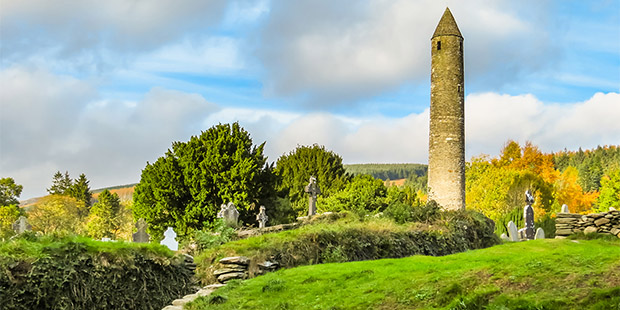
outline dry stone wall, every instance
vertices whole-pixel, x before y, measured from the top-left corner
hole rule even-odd
[[[558,213],[556,219],[556,238],[563,238],[574,233],[581,232],[586,234],[593,233],[609,234],[614,235],[620,238],[620,211],[612,210],[608,212],[596,213],[585,215],[569,213]]]

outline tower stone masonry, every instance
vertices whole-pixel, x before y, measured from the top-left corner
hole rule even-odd
[[[464,76],[463,53],[463,38],[454,18],[447,7],[431,39],[431,94],[430,117],[429,146],[429,163],[428,182],[429,200],[434,200],[445,209],[456,210],[465,208],[465,176],[464,105]]]

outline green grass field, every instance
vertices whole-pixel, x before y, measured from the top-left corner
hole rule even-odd
[[[241,282],[233,282],[209,296],[200,298],[184,308],[189,310],[210,309],[554,309],[593,309],[620,310],[620,240],[565,240],[547,239],[525,242],[504,244],[489,248],[440,257],[416,256],[399,259],[387,259],[371,261],[314,265],[283,270]]]

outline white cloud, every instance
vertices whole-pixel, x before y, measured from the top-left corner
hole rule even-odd
[[[100,100],[91,83],[68,77],[53,75],[48,72],[21,68],[12,68],[0,72],[0,175],[14,177],[18,183],[24,185],[23,198],[44,194],[44,189],[50,185],[51,177],[56,170],[68,171],[75,177],[84,172],[90,180],[92,188],[135,182],[139,180],[140,171],[147,161],[152,161],[163,154],[173,141],[185,141],[192,135],[199,133],[203,128],[203,120],[220,108],[216,104],[206,102],[203,96],[158,88],[152,88],[141,100],[135,101]]]
[[[509,138],[523,143],[529,140],[546,152],[558,151],[564,149],[575,150],[580,147],[585,149],[594,148],[600,145],[620,145],[620,93],[597,93],[587,101],[568,104],[545,104],[531,95],[510,96],[491,93],[470,95],[466,99],[466,140],[468,157],[483,153],[495,155]]]
[[[391,0],[359,1],[343,3],[325,0],[304,0],[300,1],[273,1],[269,19],[265,27],[261,31],[261,41],[257,49],[257,55],[264,65],[267,92],[276,95],[309,95],[312,102],[320,106],[349,103],[364,96],[375,95],[395,89],[404,83],[413,81],[417,82],[428,78],[430,69],[430,38],[445,8],[445,3],[428,0]],[[546,53],[550,47],[544,27],[538,27],[543,20],[529,20],[521,17],[509,1],[498,1],[477,0],[453,3],[451,9],[465,38],[465,63],[468,74],[473,79],[482,78],[487,84],[500,85],[518,78],[518,72],[535,70],[550,59]],[[545,10],[544,4],[530,7],[529,15],[537,15],[530,10]]]
[[[244,66],[244,60],[240,53],[238,40],[230,37],[211,37],[207,38],[199,38],[185,39],[178,43],[162,47],[154,51],[138,57],[132,67],[132,69],[140,72],[152,72],[156,73],[167,72],[204,75],[209,74],[229,74],[239,72]]]
[[[545,104],[532,95],[511,96],[493,93],[471,94],[466,99],[466,159],[482,154],[497,155],[506,141],[510,139],[522,142],[531,141],[545,152],[552,152],[567,149],[572,150],[594,148],[600,145],[620,145],[620,93],[598,93],[588,100],[569,104]],[[310,145],[317,143],[341,155],[346,163],[384,163],[407,162],[426,163],[428,155],[428,109],[418,114],[414,113],[400,118],[375,117],[371,118],[347,118],[330,114],[291,115],[274,127],[269,126],[277,114],[264,113],[272,117],[246,117],[241,114],[230,113],[228,119],[239,120],[244,127],[248,128],[253,137],[258,136],[262,139],[254,139],[255,143],[267,141],[267,154],[271,160],[276,160],[279,156],[292,150],[298,145]],[[223,109],[222,113],[229,114],[228,109]]]
[[[54,1],[32,0],[22,1],[3,1],[0,13],[0,25],[3,42],[1,48],[4,62],[21,61],[31,56],[37,58],[41,55],[58,60],[67,60],[65,64],[71,66],[92,66],[117,65],[127,56],[135,52],[147,51],[177,40],[192,33],[198,33],[219,22],[228,2],[221,0],[199,0],[179,1],[167,0],[133,1],[116,0],[100,1],[92,0],[74,1],[62,0]]]
[[[223,108],[208,102],[201,95],[156,88],[151,89],[141,100],[129,101],[101,100],[90,82],[24,68],[12,68],[0,72],[0,126],[0,175],[14,177],[24,188],[23,198],[42,195],[56,170],[68,170],[74,176],[84,172],[91,181],[91,186],[98,187],[137,182],[146,162],[161,156],[173,141],[183,141],[217,123],[239,122],[251,135],[256,144],[266,141],[266,153],[271,161],[301,145],[321,144],[341,155],[346,163],[382,162],[426,162],[428,145],[428,110],[403,117],[377,117],[355,118],[324,113],[306,114],[271,110]],[[529,140],[546,152],[620,144],[620,93],[598,93],[586,101],[567,104],[547,104],[530,95],[511,96],[492,93],[470,94],[466,99],[466,140],[467,158],[483,153],[495,155],[509,138],[522,142]]]

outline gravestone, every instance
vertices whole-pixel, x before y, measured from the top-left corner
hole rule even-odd
[[[321,193],[320,189],[318,185],[314,176],[311,176],[309,180],[309,184],[305,187],[305,192],[309,194],[309,205],[308,216],[312,216],[316,214],[316,205],[317,195]]]
[[[30,231],[32,230],[32,226],[28,223],[27,218],[24,216],[20,216],[18,220],[13,223],[12,227],[14,231],[18,234],[20,234],[26,231]]]
[[[268,217],[266,213],[266,210],[264,206],[260,206],[260,211],[256,218],[259,224],[259,228],[265,228],[266,226],[266,222],[268,221]]]
[[[538,229],[537,227],[536,233],[534,239],[536,240],[541,239],[545,239],[545,235],[544,231],[540,226]]]
[[[176,238],[177,234],[174,231],[172,227],[168,227],[166,231],[164,233],[164,239],[159,243],[166,246],[171,250],[174,251],[178,251],[178,241],[177,243]]]
[[[533,240],[535,236],[534,225],[534,213],[531,204],[534,203],[534,197],[528,189],[525,194],[526,196],[526,201],[527,205],[524,208],[524,213],[525,233],[525,237],[529,240]]]
[[[238,225],[238,221],[239,213],[237,210],[236,206],[231,202],[227,203],[229,204],[222,204],[221,206],[221,210],[217,213],[217,218],[222,218],[225,224],[230,227],[235,227]]]
[[[144,219],[145,218],[141,218],[136,222],[135,227],[137,228],[137,232],[132,234],[132,238],[133,242],[140,243],[146,243],[150,242],[150,236],[146,231],[148,225]]]
[[[508,237],[511,239],[509,240],[515,242],[520,240],[519,239],[517,228],[514,222],[513,221],[509,221],[508,225],[507,223]]]
[[[100,240],[104,242],[108,242],[112,241],[112,239],[108,237],[104,237]]]
[[[565,204],[563,204],[561,208],[561,211],[559,212],[564,213],[570,213],[569,210],[568,206]]]

